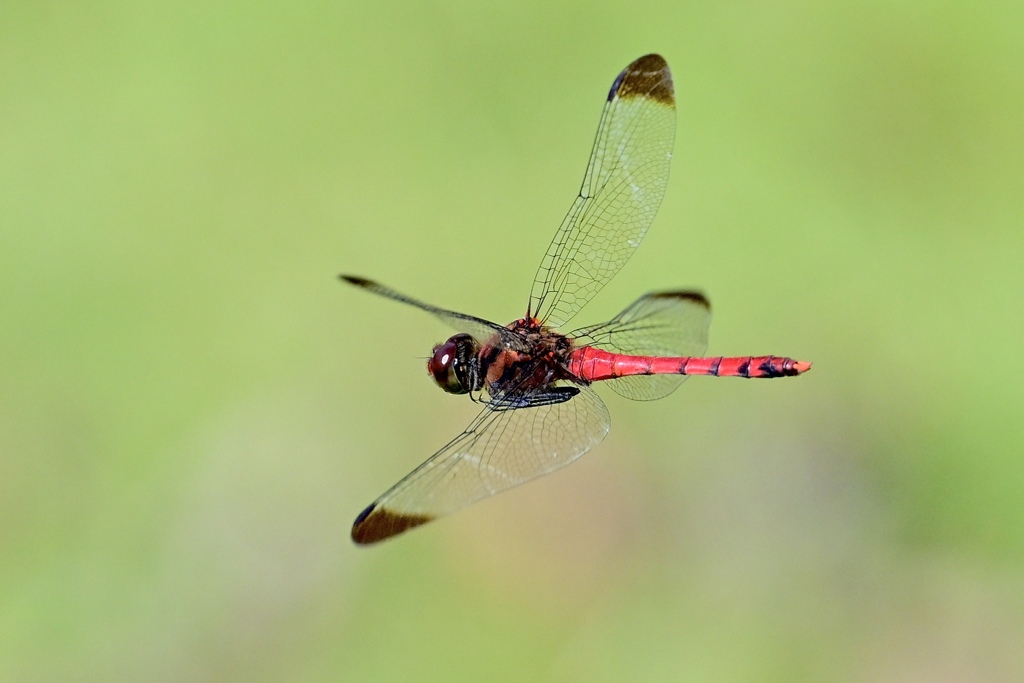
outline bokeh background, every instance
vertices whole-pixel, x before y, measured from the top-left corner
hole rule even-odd
[[[1017,2],[622,2],[603,3],[5,2],[0,7],[0,681],[1024,681],[1024,267],[1024,4]],[[575,323],[604,319],[649,289],[699,286],[713,301],[712,354],[778,353],[815,361],[810,375],[774,383],[696,378],[662,402],[631,403],[603,389],[614,420],[608,441],[570,468],[375,548],[355,548],[347,536],[355,514],[464,426],[476,410],[465,398],[443,395],[423,372],[424,356],[450,332],[430,317],[339,284],[337,272],[365,274],[432,302],[505,322],[521,315],[541,254],[577,190],[606,90],[621,67],[650,50],[664,54],[674,69],[679,106],[674,172],[658,219],[635,258]]]

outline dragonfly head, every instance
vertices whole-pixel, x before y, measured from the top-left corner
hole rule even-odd
[[[451,337],[445,342],[436,346],[431,357],[427,363],[428,370],[437,384],[447,392],[455,394],[464,394],[474,389],[471,374],[471,370],[480,347],[479,343],[471,336],[467,334],[458,334]]]

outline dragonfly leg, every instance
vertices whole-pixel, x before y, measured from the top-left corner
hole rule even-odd
[[[487,406],[494,411],[503,411],[551,405],[566,402],[578,394],[581,390],[577,387],[562,386],[558,387],[551,387],[541,392],[536,392],[519,396],[503,396],[492,399]]]

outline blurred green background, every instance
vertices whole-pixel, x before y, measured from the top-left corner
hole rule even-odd
[[[1024,3],[812,2],[449,3],[3,2],[0,14],[0,681],[962,681],[1024,681],[1024,314],[1024,79]],[[695,378],[665,401],[633,404],[603,389],[614,423],[607,442],[572,467],[378,547],[356,549],[347,536],[355,514],[464,426],[476,408],[435,388],[422,360],[450,332],[430,317],[342,285],[337,272],[364,274],[432,302],[505,322],[522,314],[537,262],[578,188],[606,90],[621,67],[653,50],[673,65],[679,106],[675,162],[666,200],[642,250],[574,324],[606,318],[649,289],[699,286],[715,304],[711,354],[777,353],[815,361],[810,375],[774,383]]]

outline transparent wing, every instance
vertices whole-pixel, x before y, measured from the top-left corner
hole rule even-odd
[[[524,350],[528,348],[526,341],[519,335],[500,325],[481,318],[444,309],[428,304],[403,294],[369,279],[356,276],[339,275],[342,280],[378,295],[419,308],[434,315],[446,324],[459,331],[468,333],[481,342],[485,342],[497,334],[506,347]]]
[[[703,355],[708,345],[708,332],[711,320],[710,304],[700,292],[677,291],[648,293],[640,298],[608,322],[579,329],[569,335],[578,346],[590,345],[615,353],[631,355],[680,357]],[[635,400],[651,400],[661,398],[671,393],[686,379],[686,375],[652,375],[624,377],[608,380],[607,384],[620,395]]]
[[[602,114],[587,170],[579,194],[558,230],[539,267],[531,294],[530,313],[551,327],[558,327],[574,316],[623,266],[639,245],[652,222],[664,195],[668,179],[676,122],[673,84],[668,64],[659,55],[647,55],[633,62],[615,79]]]
[[[497,403],[488,406],[474,420],[466,430],[381,496],[356,519],[352,532],[353,539],[360,544],[377,542],[434,519],[457,511],[481,499],[516,486],[569,464],[603,440],[608,433],[610,424],[606,406],[592,389],[583,385],[571,400],[536,407],[513,408]]]

